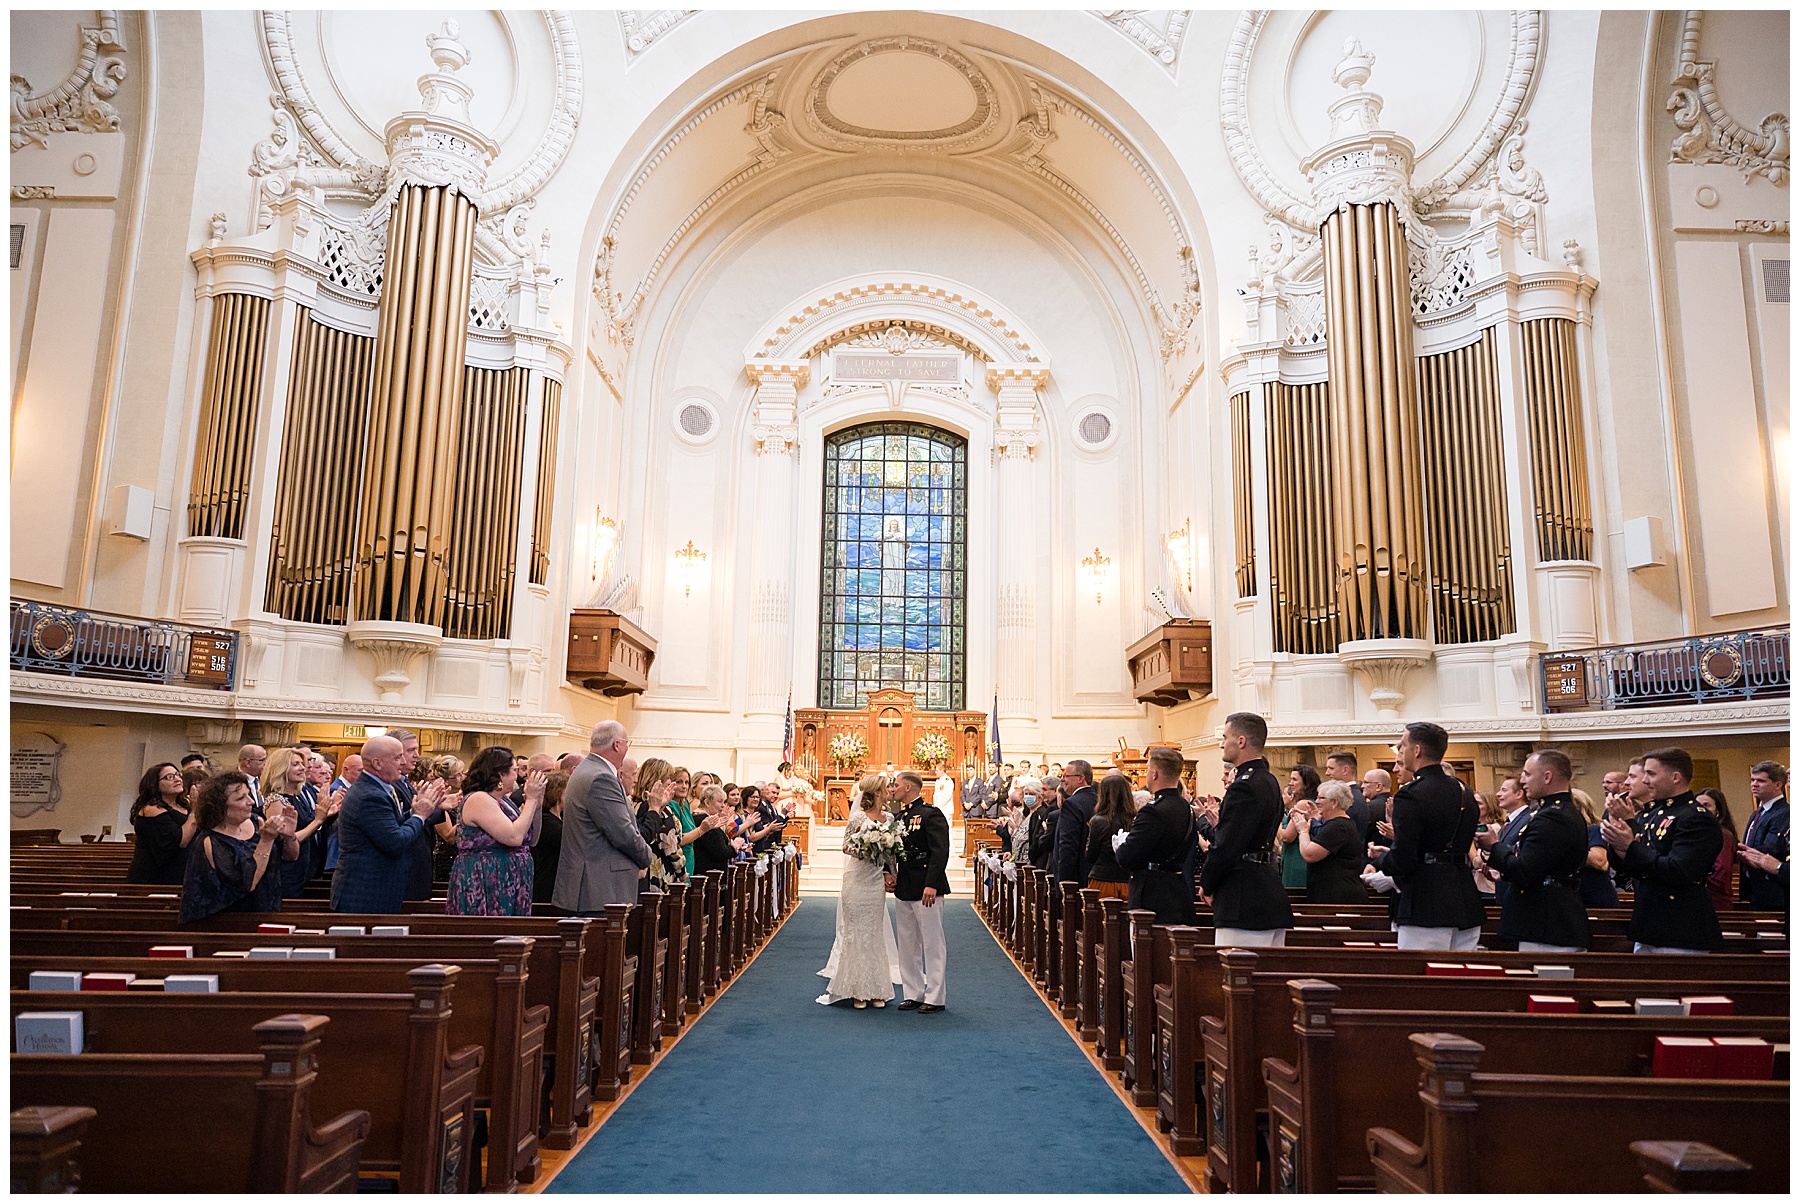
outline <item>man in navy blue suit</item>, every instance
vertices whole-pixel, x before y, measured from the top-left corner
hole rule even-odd
[[[361,751],[364,769],[344,800],[338,819],[340,858],[332,880],[332,910],[365,914],[398,914],[402,909],[414,844],[423,838],[425,819],[436,807],[438,790],[432,782],[405,804],[396,787],[404,779],[402,746],[398,740],[386,735],[369,737]]]

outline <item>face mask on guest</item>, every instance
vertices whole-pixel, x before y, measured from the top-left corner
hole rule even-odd
[[[1023,796],[1022,805],[1027,809],[1037,806],[1039,796],[1028,794]]]

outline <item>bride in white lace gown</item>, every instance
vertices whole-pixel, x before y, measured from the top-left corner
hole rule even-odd
[[[846,854],[838,906],[835,943],[827,966],[818,973],[829,980],[827,990],[816,1002],[828,1005],[846,999],[854,999],[856,1007],[883,1006],[893,996],[893,984],[899,981],[897,945],[887,905],[882,866]],[[857,798],[845,830],[846,839],[864,826],[887,819],[882,803],[886,785],[880,775],[870,774],[857,783]]]

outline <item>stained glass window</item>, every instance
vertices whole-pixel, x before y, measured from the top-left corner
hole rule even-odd
[[[869,691],[891,687],[912,691],[922,710],[961,710],[965,705],[967,538],[967,444],[961,437],[926,425],[892,422],[857,426],[826,437],[825,448],[820,643],[820,707],[842,709],[862,708]]]

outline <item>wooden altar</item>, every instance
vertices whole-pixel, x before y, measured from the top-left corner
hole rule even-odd
[[[956,813],[960,817],[962,782],[975,775],[987,776],[986,748],[987,714],[973,711],[928,711],[915,708],[915,694],[894,687],[869,692],[865,706],[858,710],[797,709],[794,713],[796,736],[795,773],[823,786],[830,823],[845,819],[856,778],[863,772],[916,768],[928,774],[936,767],[917,764],[912,754],[915,743],[929,732],[943,735],[953,753],[945,768],[957,785]],[[831,761],[828,750],[834,737],[848,731],[862,736],[870,755],[858,764],[841,766]],[[933,791],[928,780],[925,793],[928,801]]]

